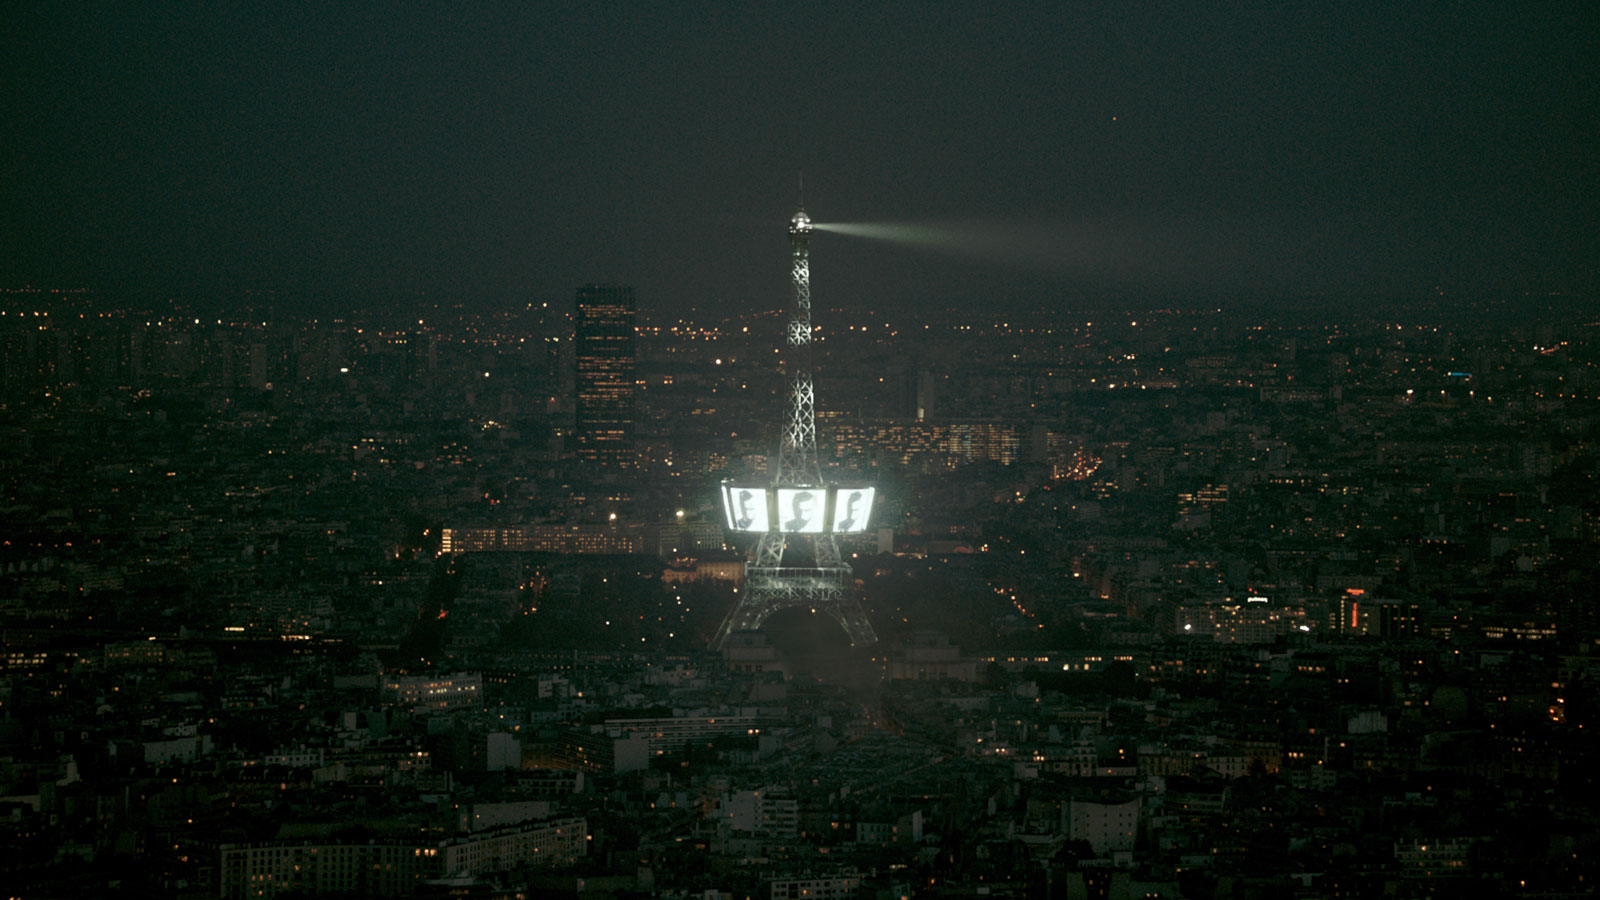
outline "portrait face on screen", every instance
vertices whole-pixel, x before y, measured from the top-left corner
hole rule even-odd
[[[821,491],[802,489],[779,489],[778,494],[778,511],[781,530],[787,533],[820,533],[823,529],[823,501],[826,495]]]
[[[726,518],[730,529],[743,532],[754,531],[766,531],[768,520],[766,491],[759,489],[729,485],[725,485],[723,491]]]
[[[875,492],[874,488],[840,488],[835,502],[834,529],[835,533],[858,533],[864,531],[867,527]]]

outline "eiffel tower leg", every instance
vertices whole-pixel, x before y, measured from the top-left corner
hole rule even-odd
[[[857,598],[851,595],[846,595],[827,607],[826,611],[838,622],[845,631],[853,646],[868,646],[877,642],[876,634]]]
[[[752,596],[746,596],[737,602],[729,611],[717,630],[711,644],[712,649],[719,651],[723,650],[728,639],[735,631],[751,631],[759,629],[768,612],[765,608],[767,604]]]

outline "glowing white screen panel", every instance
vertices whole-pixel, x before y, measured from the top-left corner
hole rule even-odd
[[[768,525],[767,494],[764,489],[724,485],[723,489],[725,514],[729,528],[735,531],[746,532],[766,532]]]
[[[866,530],[874,499],[875,489],[870,487],[859,488],[839,487],[837,491],[832,529],[836,533],[859,533]]]
[[[824,525],[826,494],[824,489],[780,488],[777,492],[777,518],[779,530],[786,533],[822,533]]]

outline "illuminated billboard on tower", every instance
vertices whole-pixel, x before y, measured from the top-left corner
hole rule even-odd
[[[722,495],[726,524],[730,531],[752,533],[817,534],[852,534],[866,532],[875,498],[875,488],[859,486],[755,486],[723,483]]]

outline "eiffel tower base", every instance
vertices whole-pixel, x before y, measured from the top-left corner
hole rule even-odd
[[[877,642],[876,635],[857,598],[846,586],[850,581],[850,568],[842,567],[777,568],[751,567],[747,570],[745,590],[739,602],[732,608],[719,627],[712,641],[712,648],[721,651],[733,632],[758,630],[773,613],[793,607],[806,608],[827,614],[840,624],[853,646],[866,646]]]

